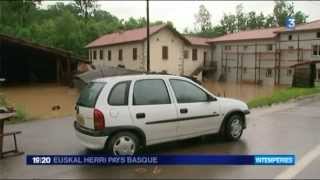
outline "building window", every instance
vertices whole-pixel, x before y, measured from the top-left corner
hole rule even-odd
[[[89,51],[89,60],[92,61],[92,51]]]
[[[272,75],[272,69],[267,69],[266,73],[266,77],[271,77]]]
[[[320,80],[320,69],[318,69],[318,80]]]
[[[108,50],[108,61],[111,61],[111,55],[112,57],[111,51],[112,50]]]
[[[137,48],[133,48],[133,60],[137,60]]]
[[[244,44],[243,49],[245,52],[248,48],[248,46],[246,45],[245,46]]]
[[[247,68],[245,66],[243,69],[243,70],[244,75],[247,71]]]
[[[231,67],[228,67],[228,72],[231,72]]]
[[[287,76],[291,76],[292,74],[292,69],[288,69],[287,72]]]
[[[162,46],[162,58],[163,60],[167,60],[168,58],[168,46]]]
[[[196,61],[197,59],[197,49],[192,49],[192,60]]]
[[[268,44],[267,46],[267,50],[270,51],[274,50],[273,49],[273,45],[272,44]]]
[[[95,49],[93,52],[93,58],[94,60],[97,59],[97,53]]]
[[[123,50],[121,48],[118,52],[118,60],[121,61],[123,60]]]
[[[314,56],[319,56],[320,54],[320,45],[313,45],[312,47],[312,51]]]
[[[102,50],[100,50],[100,60],[103,60],[104,58],[104,51]]]
[[[292,34],[288,35],[288,40],[291,41],[292,39],[292,35],[290,35]]]
[[[317,32],[317,38],[320,38],[320,32]]]
[[[188,59],[189,57],[189,51],[188,50],[184,50],[184,59]]]
[[[225,48],[226,51],[231,50],[231,46],[230,45],[226,45]]]
[[[289,50],[293,50],[295,48],[293,46],[289,46],[288,48]]]

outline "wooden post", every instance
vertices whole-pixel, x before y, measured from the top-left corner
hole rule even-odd
[[[299,43],[300,39],[300,36],[298,31],[297,36],[297,51],[298,49],[297,54],[297,60],[299,64],[300,61],[300,41]]]
[[[258,80],[261,81],[261,52],[257,53],[259,54],[259,61],[258,59],[259,63],[259,68],[258,73],[259,71]]]
[[[3,74],[3,66],[2,68],[3,65],[2,58],[4,50],[2,48],[2,39],[0,39],[0,74],[0,78],[4,78],[5,77],[1,77]]]
[[[60,67],[61,69],[60,63],[60,59],[58,58],[56,58],[56,80],[60,85],[61,81],[61,77],[60,72],[61,72]]]
[[[273,80],[274,78],[273,85],[275,85],[277,84],[276,71],[277,73],[277,56],[278,52],[275,48],[274,57],[274,75]],[[276,48],[276,45],[275,46]]]
[[[281,69],[281,48],[279,52],[278,66],[278,80],[277,84],[279,85],[280,84],[280,80],[281,76],[280,77]]]
[[[224,51],[223,50],[224,46],[221,46],[221,73],[223,73],[223,61]]]
[[[147,16],[146,14],[147,18],[146,18],[147,20],[147,72],[151,71],[150,70],[150,37],[149,22],[149,0],[147,0],[146,12]]]
[[[71,71],[71,60],[70,55],[68,55],[66,61],[67,59],[67,84],[70,85],[71,85],[72,78]]]
[[[237,63],[236,76],[236,81],[238,82],[239,81],[238,77],[238,73],[239,61],[239,45],[237,45]]]
[[[240,81],[244,80],[243,79],[243,54],[242,52],[241,59],[241,68]]]
[[[227,78],[228,70],[227,72],[228,64],[228,54],[226,54],[225,64],[225,68],[224,69],[226,78]]]
[[[255,84],[257,84],[256,74],[257,62],[257,42],[255,42],[255,61],[254,72],[255,80]]]

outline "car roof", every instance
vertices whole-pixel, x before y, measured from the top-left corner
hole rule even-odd
[[[108,77],[100,78],[93,80],[93,82],[110,82],[117,81],[115,82],[121,81],[132,80],[147,79],[164,78],[175,78],[184,79],[188,80],[188,78],[181,77],[181,76],[174,75],[158,74],[141,74],[137,75],[126,75],[112,76]]]

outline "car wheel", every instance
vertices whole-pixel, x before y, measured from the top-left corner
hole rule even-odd
[[[139,141],[138,137],[134,134],[130,132],[120,132],[111,137],[111,138],[107,145],[107,151],[112,154],[115,155],[133,155],[138,151],[139,147]]]
[[[233,115],[231,115],[226,123],[224,134],[224,137],[228,140],[234,141],[240,139],[241,136],[243,132],[244,127],[243,120],[241,116],[242,115],[235,114]]]

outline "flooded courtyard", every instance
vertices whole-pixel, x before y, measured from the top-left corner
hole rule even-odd
[[[287,87],[289,86],[282,86],[258,85],[254,84],[238,83],[232,83],[228,82],[224,83],[208,80],[204,80],[202,85],[206,88],[211,92],[216,95],[224,97],[228,97],[238,99],[247,102],[251,100],[256,97],[264,96],[268,96],[272,95],[273,92]]]
[[[74,113],[74,109],[75,103],[79,95],[79,91],[75,88],[71,88],[64,86],[60,86],[56,84],[35,84],[31,85],[18,86],[6,87],[0,87],[0,94],[4,95],[9,104],[21,109],[27,113],[27,119],[45,119],[69,116]],[[208,80],[203,81],[203,86],[216,95],[230,97],[242,100],[247,102],[254,98],[258,96],[266,96],[270,95],[275,91],[285,87],[271,86],[259,86],[252,84],[221,83]]]
[[[5,97],[9,104],[23,110],[27,115],[27,119],[46,119],[67,116],[71,115],[74,111],[74,106],[79,94],[78,90],[74,88],[70,88],[65,86],[61,86],[56,84],[34,84],[30,85],[7,87],[0,87],[0,93]]]

